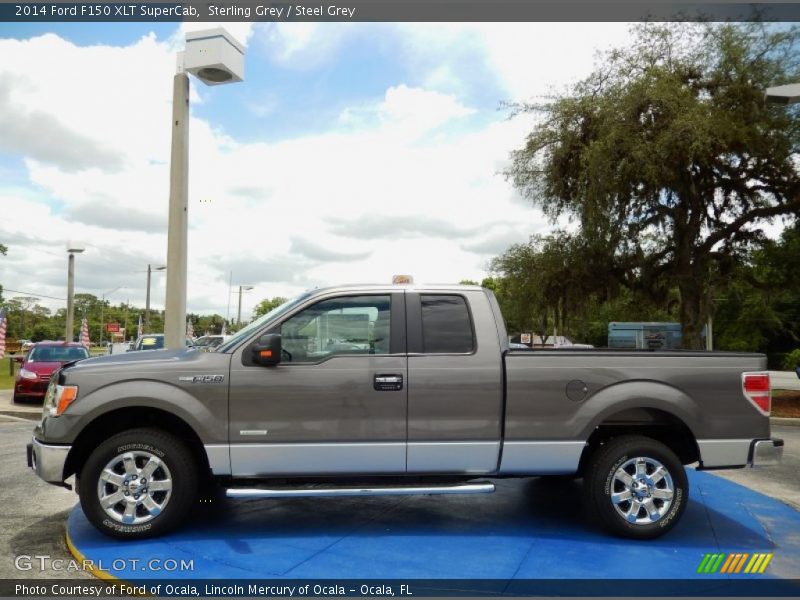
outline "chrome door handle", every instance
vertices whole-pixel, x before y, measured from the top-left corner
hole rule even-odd
[[[376,374],[374,377],[374,387],[375,391],[398,391],[403,389],[403,376],[399,374]]]

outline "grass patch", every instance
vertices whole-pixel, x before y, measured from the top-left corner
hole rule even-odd
[[[9,367],[10,357],[7,356],[0,360],[0,390],[12,389],[14,385],[15,376],[9,375]],[[14,369],[15,374],[18,372],[19,366],[15,364]]]

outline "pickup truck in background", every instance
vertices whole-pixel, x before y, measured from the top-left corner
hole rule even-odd
[[[502,314],[492,292],[476,286],[362,285],[312,290],[284,304],[245,327],[213,353],[190,349],[145,351],[88,359],[62,368],[51,380],[39,425],[28,448],[28,463],[43,480],[60,485],[74,473],[84,514],[101,531],[116,538],[133,539],[162,534],[177,526],[199,499],[221,486],[229,498],[277,498],[297,496],[476,493],[494,491],[494,478],[564,475],[582,476],[586,511],[601,525],[614,534],[640,539],[658,537],[676,524],[687,505],[689,489],[684,466],[696,463],[701,470],[774,464],[782,456],[783,441],[770,438],[770,383],[764,355],[740,353],[593,349],[510,350]]]

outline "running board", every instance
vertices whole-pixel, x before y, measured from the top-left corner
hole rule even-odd
[[[477,482],[468,484],[429,486],[397,486],[375,487],[327,487],[283,488],[228,488],[225,495],[229,498],[243,499],[266,498],[307,497],[352,496],[416,495],[461,494],[491,493],[495,491],[495,484],[488,482]]]

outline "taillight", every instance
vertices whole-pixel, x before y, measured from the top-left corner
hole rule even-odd
[[[744,396],[752,403],[753,403],[760,412],[766,416],[770,416],[771,406],[771,395],[770,378],[769,373],[765,372],[749,373],[742,373],[742,387]]]

